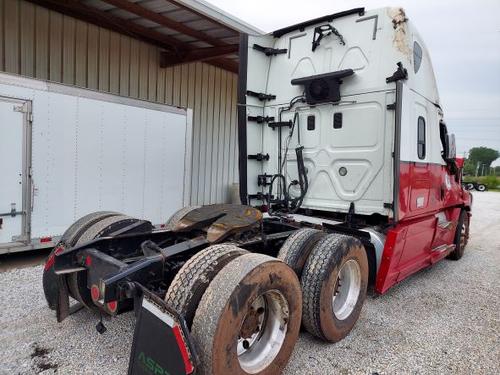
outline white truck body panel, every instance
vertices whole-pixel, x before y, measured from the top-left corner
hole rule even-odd
[[[439,124],[440,117],[439,98],[431,63],[425,46],[401,8],[383,8],[353,14],[299,28],[279,34],[261,36],[253,35],[248,36],[246,89],[253,92],[274,95],[272,100],[261,100],[253,95],[246,94],[246,116],[274,117],[274,121],[296,121],[293,135],[288,127],[282,127],[281,150],[279,130],[249,120],[246,127],[247,155],[261,154],[270,156],[268,161],[248,160],[246,177],[247,195],[267,194],[267,187],[258,186],[258,175],[283,173],[288,182],[298,179],[295,148],[303,145],[303,156],[309,182],[309,186],[301,208],[346,213],[353,202],[357,214],[393,216],[391,205],[394,199],[394,171],[393,154],[395,150],[395,115],[396,85],[385,80],[397,70],[397,63],[401,62],[408,72],[403,98],[403,125],[400,136],[401,160],[444,164],[440,153]],[[291,80],[344,70],[352,69],[355,74],[343,78],[340,87],[341,100],[313,105],[297,102],[291,109],[287,108],[292,101],[304,95],[305,85],[291,84]],[[424,159],[417,159],[416,146],[417,142],[416,119],[418,113],[426,119],[426,141],[428,151]],[[341,36],[330,34],[324,37],[318,47],[311,51],[317,25],[333,25]],[[255,47],[257,45],[287,52],[267,56]],[[300,189],[296,184],[288,191],[292,197],[300,196]],[[342,127],[333,127],[335,114],[342,116]],[[314,117],[315,129],[308,129],[308,117]],[[285,161],[281,170],[279,161],[280,155]],[[419,65],[415,65],[416,53],[420,56]],[[274,193],[278,195],[278,189],[274,186]],[[414,44],[418,42],[419,53]]]
[[[24,214],[13,216],[2,216],[3,224],[0,230],[0,253],[53,246],[59,237],[76,219],[88,213],[101,210],[124,212],[132,216],[149,220],[154,224],[164,223],[172,213],[189,202],[189,184],[185,182],[190,176],[191,156],[191,110],[150,103],[0,73],[0,133],[1,145],[0,175],[2,179],[0,195],[0,213],[11,212],[11,202]],[[24,103],[25,113],[13,111]]]

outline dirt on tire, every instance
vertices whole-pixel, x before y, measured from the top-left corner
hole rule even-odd
[[[192,336],[201,361],[200,373],[206,375],[230,374],[234,375],[247,374],[242,368],[239,361],[237,351],[237,343],[243,322],[254,300],[268,291],[278,290],[286,299],[288,306],[288,321],[283,325],[285,332],[284,340],[278,351],[262,369],[252,373],[263,374],[280,374],[286,366],[295,345],[299,332],[301,317],[301,293],[299,281],[293,270],[284,263],[274,258],[260,254],[252,253],[238,257],[226,265],[219,273],[210,284],[202,298],[195,315],[192,327]]]
[[[277,256],[278,259],[280,259],[289,265],[296,273],[300,277],[304,266],[310,253],[318,241],[325,236],[325,232],[311,228],[303,228],[296,231],[291,235],[287,239],[283,244]]]
[[[165,297],[165,301],[184,317],[188,328],[190,328],[198,305],[207,287],[217,274],[224,266],[237,257],[248,253],[249,252],[230,244],[221,244],[211,246],[199,252],[186,262],[177,273],[169,287]]]
[[[368,262],[365,249],[359,240],[349,236],[334,234],[329,234],[321,239],[310,254],[303,271],[301,281],[303,296],[303,325],[309,333],[327,342],[337,342],[346,337],[353,327],[358,319],[366,296],[369,275]],[[333,297],[336,293],[339,273],[342,266],[351,259],[358,263],[361,273],[360,291],[355,305],[349,316],[341,320],[336,317],[333,310]]]

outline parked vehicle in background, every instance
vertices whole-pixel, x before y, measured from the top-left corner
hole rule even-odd
[[[456,159],[454,135],[448,133],[427,48],[401,8],[389,8],[367,11],[360,7],[285,28],[268,35],[241,35],[238,109],[239,163],[241,205],[216,205],[185,207],[173,215],[162,230],[155,230],[150,222],[111,212],[99,212],[85,216],[70,226],[48,259],[43,274],[45,296],[60,322],[71,313],[69,297],[90,309],[113,316],[135,308],[137,319],[129,367],[129,373],[210,374],[276,374],[282,371],[291,355],[301,325],[312,335],[326,342],[337,342],[350,333],[360,315],[369,284],[380,295],[410,275],[445,258],[460,260],[467,244],[471,211],[471,194],[462,188],[463,159]],[[100,332],[105,331],[101,321],[96,325]]]
[[[147,218],[154,223],[161,223],[178,208],[189,202],[189,196],[184,179],[190,172],[191,114],[189,110],[130,99],[8,74],[0,74],[0,172],[2,179],[0,186],[0,254],[34,249],[55,247],[67,227],[79,217],[101,209],[125,211],[136,217]]]
[[[482,192],[487,190],[487,189],[486,185],[481,183],[475,182],[465,182],[465,180],[462,184],[464,189],[469,190],[476,190]]]

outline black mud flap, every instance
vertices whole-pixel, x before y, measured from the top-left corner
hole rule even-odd
[[[130,358],[128,373],[130,375],[183,375],[195,373],[197,360],[190,338],[189,332],[183,318],[162,300],[143,289],[143,294],[137,318]]]

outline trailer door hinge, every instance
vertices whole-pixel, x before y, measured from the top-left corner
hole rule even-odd
[[[254,43],[253,48],[254,49],[265,54],[267,56],[274,56],[279,54],[283,54],[287,53],[288,50],[286,49],[277,49],[269,47],[265,47]]]
[[[272,100],[276,99],[276,95],[268,94],[264,93],[260,93],[249,90],[247,90],[247,95],[253,97],[257,98],[261,101]]]
[[[264,161],[268,161],[270,158],[269,154],[266,154],[259,153],[255,154],[252,154],[248,155],[248,159],[251,160]]]
[[[27,110],[26,105],[22,104],[24,105],[18,105],[13,107],[13,110],[16,112],[27,113]]]
[[[25,102],[25,104],[14,106],[13,109],[16,112],[25,113],[28,122],[33,122],[33,114],[29,109],[28,105]]]
[[[384,203],[383,206],[384,208],[389,209],[393,209],[393,204],[391,203]]]
[[[395,110],[396,108],[396,104],[395,102],[390,104],[389,104],[386,106],[387,110]]]
[[[259,124],[266,122],[272,122],[274,121],[274,117],[268,116],[248,116],[248,121],[254,121],[258,123]]]
[[[291,128],[293,125],[293,121],[291,120],[287,121],[275,122],[271,122],[267,125],[270,127],[274,130],[276,128],[283,127],[287,127]]]
[[[397,65],[398,67],[396,71],[391,76],[386,78],[386,83],[395,82],[399,80],[404,80],[408,79],[408,73],[406,68],[404,68],[401,62],[398,62]]]

